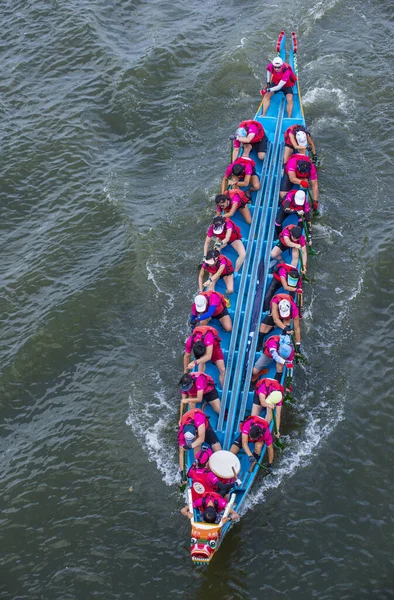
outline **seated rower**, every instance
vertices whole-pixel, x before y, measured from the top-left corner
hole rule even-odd
[[[189,405],[189,410],[193,404],[205,402],[210,404],[212,408],[216,413],[220,413],[220,399],[213,379],[211,376],[204,373],[198,373],[194,372],[184,374],[180,380],[179,384],[182,397],[181,403],[185,405]]]
[[[298,132],[296,136],[298,143],[301,148],[297,153],[292,155],[286,163],[280,189],[280,197],[282,201],[287,193],[295,185],[301,186],[305,190],[309,188],[309,181],[312,189],[312,195],[314,200],[313,207],[314,211],[318,209],[318,198],[319,192],[318,188],[317,171],[310,158],[306,154],[307,138],[303,132]]]
[[[291,155],[296,151],[297,152],[303,147],[298,144],[296,137],[297,132],[303,132],[306,134],[308,147],[311,150],[312,156],[316,156],[316,150],[315,145],[309,132],[306,127],[300,124],[291,125],[284,133],[284,139],[285,145],[283,162],[286,164]]]
[[[241,190],[236,188],[227,190],[224,194],[218,194],[215,198],[215,202],[217,207],[216,210],[218,216],[222,216],[222,211],[224,217],[231,219],[238,209],[245,220],[247,224],[251,224],[252,216],[248,205],[250,202],[250,198]]]
[[[191,312],[191,318],[190,322],[192,326],[201,325],[207,325],[211,318],[215,318],[219,320],[224,330],[228,332],[232,330],[232,321],[227,309],[227,302],[225,298],[221,293],[214,291],[207,291],[199,294],[195,297]]]
[[[226,285],[226,294],[232,294],[234,290],[234,275],[233,277],[234,269],[231,260],[224,255],[220,254],[219,250],[214,249],[209,251],[208,251],[201,266],[198,279],[199,289],[201,293],[206,288],[211,291],[215,289],[215,284],[219,279],[223,279]],[[209,275],[208,280],[203,283],[203,277],[206,271]]]
[[[274,93],[281,92],[285,95],[287,103],[287,116],[291,118],[293,107],[293,87],[297,80],[297,78],[291,66],[283,61],[278,55],[267,67],[267,83],[261,92],[263,95],[263,110],[262,115],[265,116],[270,105],[270,100]]]
[[[213,219],[212,224],[208,229],[204,245],[204,257],[206,257],[212,237],[214,236],[220,240],[215,243],[214,247],[222,251],[229,243],[238,254],[235,266],[235,272],[237,273],[240,269],[245,259],[246,251],[242,241],[242,236],[239,227],[232,221],[221,216],[215,216]]]
[[[266,377],[257,380],[251,415],[254,416],[259,416],[263,407],[266,409],[266,414],[265,418],[269,425],[273,416],[273,407],[276,406],[275,417],[276,430],[274,434],[276,438],[280,438],[280,432],[281,410],[283,404],[284,388],[277,380]],[[279,401],[275,400],[275,404],[272,405],[273,391],[282,396]]]
[[[268,455],[268,462],[267,469],[270,474],[273,470],[272,464],[274,459],[273,440],[269,428],[269,423],[264,419],[258,416],[248,416],[240,425],[240,433],[231,446],[230,451],[236,455],[242,447],[248,457],[252,467],[260,458],[263,445],[266,443]],[[254,449],[253,454],[250,450],[249,443],[254,443]]]
[[[289,224],[279,235],[279,244],[272,249],[270,256],[274,259],[280,260],[282,257],[282,252],[292,249],[292,259],[291,263],[293,267],[297,267],[300,254],[299,251],[301,251],[302,261],[302,266],[301,273],[305,275],[307,268],[307,264],[308,256],[306,248],[306,242],[305,238],[302,234],[302,228],[293,224]]]
[[[218,332],[214,327],[208,326],[197,326],[186,341],[184,357],[184,373],[185,373],[197,366],[199,372],[205,372],[206,363],[210,361],[215,364],[219,372],[219,377],[220,383],[223,387],[225,372],[225,368],[224,355],[220,345],[221,338],[219,336]],[[190,361],[190,357],[192,350],[195,357],[195,361]]]
[[[191,479],[192,483],[191,487],[192,501],[200,499],[205,492],[215,492],[224,497],[234,486],[234,482],[226,484],[220,481],[218,477],[210,469],[208,465],[209,458],[212,454],[212,450],[209,448],[205,448],[196,454],[196,459],[187,472],[187,478]]]
[[[199,498],[193,502],[193,508],[198,509],[204,522],[212,524],[220,522],[222,513],[226,509],[228,502],[225,498],[214,492],[206,492]],[[223,524],[231,520],[237,520],[240,516],[230,507],[230,516],[223,519]],[[194,515],[190,512],[188,504],[181,511],[182,514],[190,519],[193,519]]]
[[[215,432],[211,426],[208,418],[202,409],[193,408],[182,415],[179,424],[178,436],[179,454],[179,462],[180,472],[183,472],[184,466],[184,450],[194,449],[195,456],[201,448],[201,444],[205,442],[211,446],[213,452],[221,450],[221,445]]]
[[[252,375],[257,376],[273,359],[276,364],[276,371],[275,378],[279,383],[281,382],[284,365],[292,366],[292,362],[294,358],[294,351],[290,344],[290,336],[272,335],[264,342],[261,357],[256,362],[252,371]]]
[[[278,237],[282,229],[282,224],[286,217],[295,213],[298,215],[298,223],[301,227],[304,220],[309,236],[309,245],[312,245],[311,230],[311,222],[310,207],[303,190],[290,190],[286,195],[282,201],[275,220],[275,232]]]
[[[221,192],[223,195],[229,185],[235,188],[249,188],[249,192],[257,191],[260,187],[259,178],[255,170],[256,162],[249,157],[245,157],[241,156],[228,166],[225,172],[225,174],[222,180]]]
[[[263,161],[267,150],[268,139],[265,133],[265,130],[260,122],[253,120],[247,120],[240,123],[238,127],[233,145],[234,150],[233,153],[233,162],[238,158],[241,143],[244,147],[242,156],[249,156],[251,151],[255,150],[259,159]]]
[[[282,334],[292,335],[293,333],[290,327],[293,323],[295,336],[295,342],[297,354],[300,354],[301,344],[301,336],[299,311],[297,306],[290,294],[280,293],[275,295],[271,301],[270,308],[271,314],[268,314],[263,320],[260,326],[260,330],[258,342],[258,348],[261,348],[265,334],[269,333],[274,326],[275,326],[282,330]]]
[[[264,300],[263,311],[265,312],[269,310],[271,299],[281,286],[287,291],[291,293],[302,292],[302,279],[297,269],[292,265],[283,262],[275,264],[273,271],[273,278],[267,290]]]

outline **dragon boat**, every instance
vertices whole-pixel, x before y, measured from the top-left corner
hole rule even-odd
[[[234,326],[230,333],[224,331],[218,321],[214,319],[209,324],[218,329],[226,364],[226,373],[222,390],[218,383],[218,371],[212,363],[207,363],[205,372],[215,379],[221,400],[221,408],[219,416],[207,404],[204,408],[224,450],[228,450],[240,431],[240,424],[251,414],[254,392],[251,388],[252,368],[260,353],[256,351],[260,324],[264,316],[263,307],[264,296],[273,276],[270,270],[270,253],[274,245],[274,223],[277,210],[281,178],[283,169],[284,133],[292,124],[305,124],[299,81],[294,86],[292,118],[285,117],[285,98],[283,94],[274,94],[266,115],[262,116],[262,101],[253,119],[262,123],[269,141],[264,161],[259,160],[256,154],[251,156],[256,163],[256,171],[260,180],[260,189],[252,194],[250,207],[253,222],[248,226],[237,210],[232,219],[240,228],[246,251],[246,258],[240,272],[234,281],[234,292],[231,296],[231,307],[228,309]],[[242,481],[234,487],[227,507],[220,522],[215,524],[202,522],[198,512],[193,507],[190,487],[192,483],[189,478],[186,490],[187,503],[192,514],[190,552],[193,563],[207,564],[211,561],[234,522],[225,519],[231,507],[242,512],[248,493],[259,474],[266,449],[264,445],[259,462],[251,469],[246,453],[241,449],[238,455],[237,477]],[[276,46],[277,55],[290,64],[298,78],[296,33],[291,34],[291,49],[286,53],[286,33],[281,31]],[[185,453],[185,464],[188,469],[195,460],[193,451],[188,449]],[[282,384],[289,384],[292,377],[292,370],[285,367],[282,376]],[[234,263],[237,256],[231,245],[222,250]],[[275,364],[273,360],[267,367],[265,377],[275,378]],[[297,222],[297,217],[291,215],[284,221],[283,226]],[[225,294],[225,284],[219,279],[215,289]],[[283,254],[284,262],[291,263],[290,253],[286,250]],[[269,335],[279,335],[280,329],[274,328]],[[275,415],[270,424],[271,432],[274,427]],[[282,287],[277,293],[285,292]]]

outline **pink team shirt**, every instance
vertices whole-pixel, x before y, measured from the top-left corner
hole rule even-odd
[[[264,344],[264,348],[263,351],[267,356],[271,356],[271,352],[270,351],[271,349],[275,349],[278,353],[279,355],[279,341],[276,341],[273,336],[267,340],[268,341]],[[287,360],[292,361],[294,358],[294,350],[292,350],[291,354]]]
[[[301,237],[296,241],[294,243],[300,244],[301,247],[303,247],[306,245],[306,241],[304,236],[302,234]],[[291,230],[290,230],[287,228],[285,228],[282,233],[284,239],[284,237],[286,237],[290,238]],[[286,245],[283,241],[284,245]]]
[[[215,337],[213,333],[211,332],[207,332],[204,334],[204,343],[206,347],[211,346],[213,345],[215,341]],[[192,351],[193,345],[192,340],[193,336],[190,336],[187,340],[185,346],[185,352],[189,355]],[[194,343],[195,343],[202,340],[203,336],[202,334],[199,334],[198,337],[200,339],[195,339]],[[194,337],[197,338],[197,336]]]
[[[279,73],[281,78],[281,81],[286,81],[284,82],[288,83],[291,76],[291,70],[287,69],[283,72],[281,72],[275,71],[272,63],[269,63],[267,67],[267,72],[268,70],[271,74],[275,73]],[[291,87],[293,87],[293,84],[291,84]],[[283,86],[286,87],[286,86],[287,85]]]
[[[218,506],[218,512],[219,512],[225,509],[227,505],[227,501],[223,498],[217,498]],[[199,498],[193,502],[193,507],[199,509],[201,509],[203,505],[203,498]],[[210,501],[209,500],[208,494],[206,497],[206,502]]]
[[[199,413],[195,413],[194,420],[194,424],[197,429],[202,425],[204,425],[206,420],[206,416],[203,414]],[[178,443],[180,447],[186,446],[185,445],[185,439],[182,427],[181,426],[178,432]]]
[[[214,292],[209,296],[209,306],[218,306],[222,303],[220,296]],[[204,313],[198,313],[196,309],[195,303],[193,303],[191,313],[196,316]],[[207,307],[206,311],[207,309],[208,311],[208,305]],[[215,311],[216,313],[216,308]]]
[[[267,426],[265,433],[256,440],[254,440],[254,442],[256,441],[260,442],[262,441],[268,446],[272,445],[273,441],[273,440],[272,436],[268,427]],[[252,419],[247,420],[242,426],[241,431],[242,434],[245,434],[249,436],[249,434],[251,427],[255,424]]]
[[[290,316],[285,318],[288,319],[293,319],[299,317],[299,313],[298,308],[294,301],[290,299]],[[271,302],[271,305],[275,303],[275,304],[279,305],[280,300],[274,296],[274,297]]]
[[[232,169],[235,164],[243,164],[241,163],[235,163],[235,162],[230,164],[227,168],[225,173],[225,177],[228,179],[232,177],[233,176],[232,171]],[[245,176],[250,175],[252,175],[253,171],[253,165],[250,163],[244,164],[245,168]]]
[[[207,232],[207,237],[211,238],[215,235],[217,237],[223,240],[226,236],[228,231],[231,230],[233,234],[234,233],[236,233],[234,226],[234,225],[231,220],[227,220],[229,221],[226,221],[226,226],[222,234],[214,234],[213,229],[213,225],[210,226]],[[229,236],[231,237],[232,234]]]
[[[274,388],[271,389],[270,385],[265,383],[264,380],[260,385],[259,387],[256,387],[255,391],[256,395],[263,394],[267,397],[271,392],[272,391],[274,391]],[[277,406],[282,406],[283,402],[283,397],[280,402],[275,405]]]
[[[256,134],[255,135],[259,133],[259,129],[258,126],[252,123],[253,124],[248,125],[247,132],[247,136],[252,133]],[[241,146],[241,142],[240,142],[236,139],[235,139],[233,144],[234,146],[234,148],[238,148]],[[255,139],[253,137],[250,143],[254,144],[253,143],[253,139]]]
[[[287,279],[287,272],[285,268],[283,267],[279,267],[277,272],[279,277],[283,277],[283,278]],[[298,279],[297,287],[301,289],[302,287],[302,278],[300,277],[299,281]]]
[[[285,169],[287,173],[296,171],[296,168],[297,160],[300,160],[300,157],[291,156],[286,164],[286,165]],[[310,181],[318,180],[317,179],[317,171],[315,165],[312,164],[311,167],[310,178],[309,176]]]

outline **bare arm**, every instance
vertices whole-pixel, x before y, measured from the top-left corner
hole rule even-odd
[[[296,343],[300,343],[301,341],[300,325],[300,321],[299,317],[296,317],[294,320],[294,325],[295,337]]]
[[[243,433],[242,434],[242,447],[245,452],[247,455],[248,456],[253,456],[252,452],[250,450],[248,443],[248,435]]]
[[[203,253],[205,257],[207,253],[209,248],[210,242],[212,238],[211,238],[207,235],[205,240]]]
[[[210,278],[212,282],[216,282],[219,279],[225,268],[225,265],[221,265],[216,273],[210,277]]]
[[[311,182],[312,192],[313,198],[316,202],[317,201],[319,196],[318,183],[317,179],[312,181]]]
[[[188,371],[188,366],[190,359],[190,353],[187,353],[185,350],[183,364],[184,369],[184,373],[187,373]]]
[[[186,404],[194,403],[194,404],[202,402],[203,398],[203,390],[198,390],[197,395],[196,397],[189,397],[185,394],[182,394],[182,401],[181,399],[182,404]]]
[[[205,269],[201,268],[199,272],[198,281],[199,291],[202,292],[203,290],[203,279],[205,271]],[[204,253],[204,257],[206,255],[205,251]],[[205,245],[204,248],[205,250]]]
[[[248,187],[250,183],[251,175],[245,175],[245,177],[243,181],[238,181],[236,185],[236,187]]]
[[[225,175],[222,180],[221,189],[221,194],[224,194],[225,190],[226,191],[228,183],[228,180]]]
[[[191,444],[191,448],[194,448],[200,446],[205,440],[205,436],[206,430],[205,425],[200,425],[197,430],[198,436],[195,441]]]
[[[275,420],[277,432],[279,435],[280,431],[281,413],[282,406],[276,406],[275,415]],[[271,461],[270,461],[268,462],[273,462]]]
[[[305,181],[305,179],[300,179],[296,177],[296,172],[294,171],[288,171],[288,176],[290,181],[295,185],[300,185],[302,181]]]

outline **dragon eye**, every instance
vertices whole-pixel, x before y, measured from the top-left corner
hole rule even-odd
[[[193,537],[191,539],[191,543],[192,545],[197,543],[197,539]]]
[[[209,546],[212,548],[216,548],[216,541],[212,540],[209,541]]]

